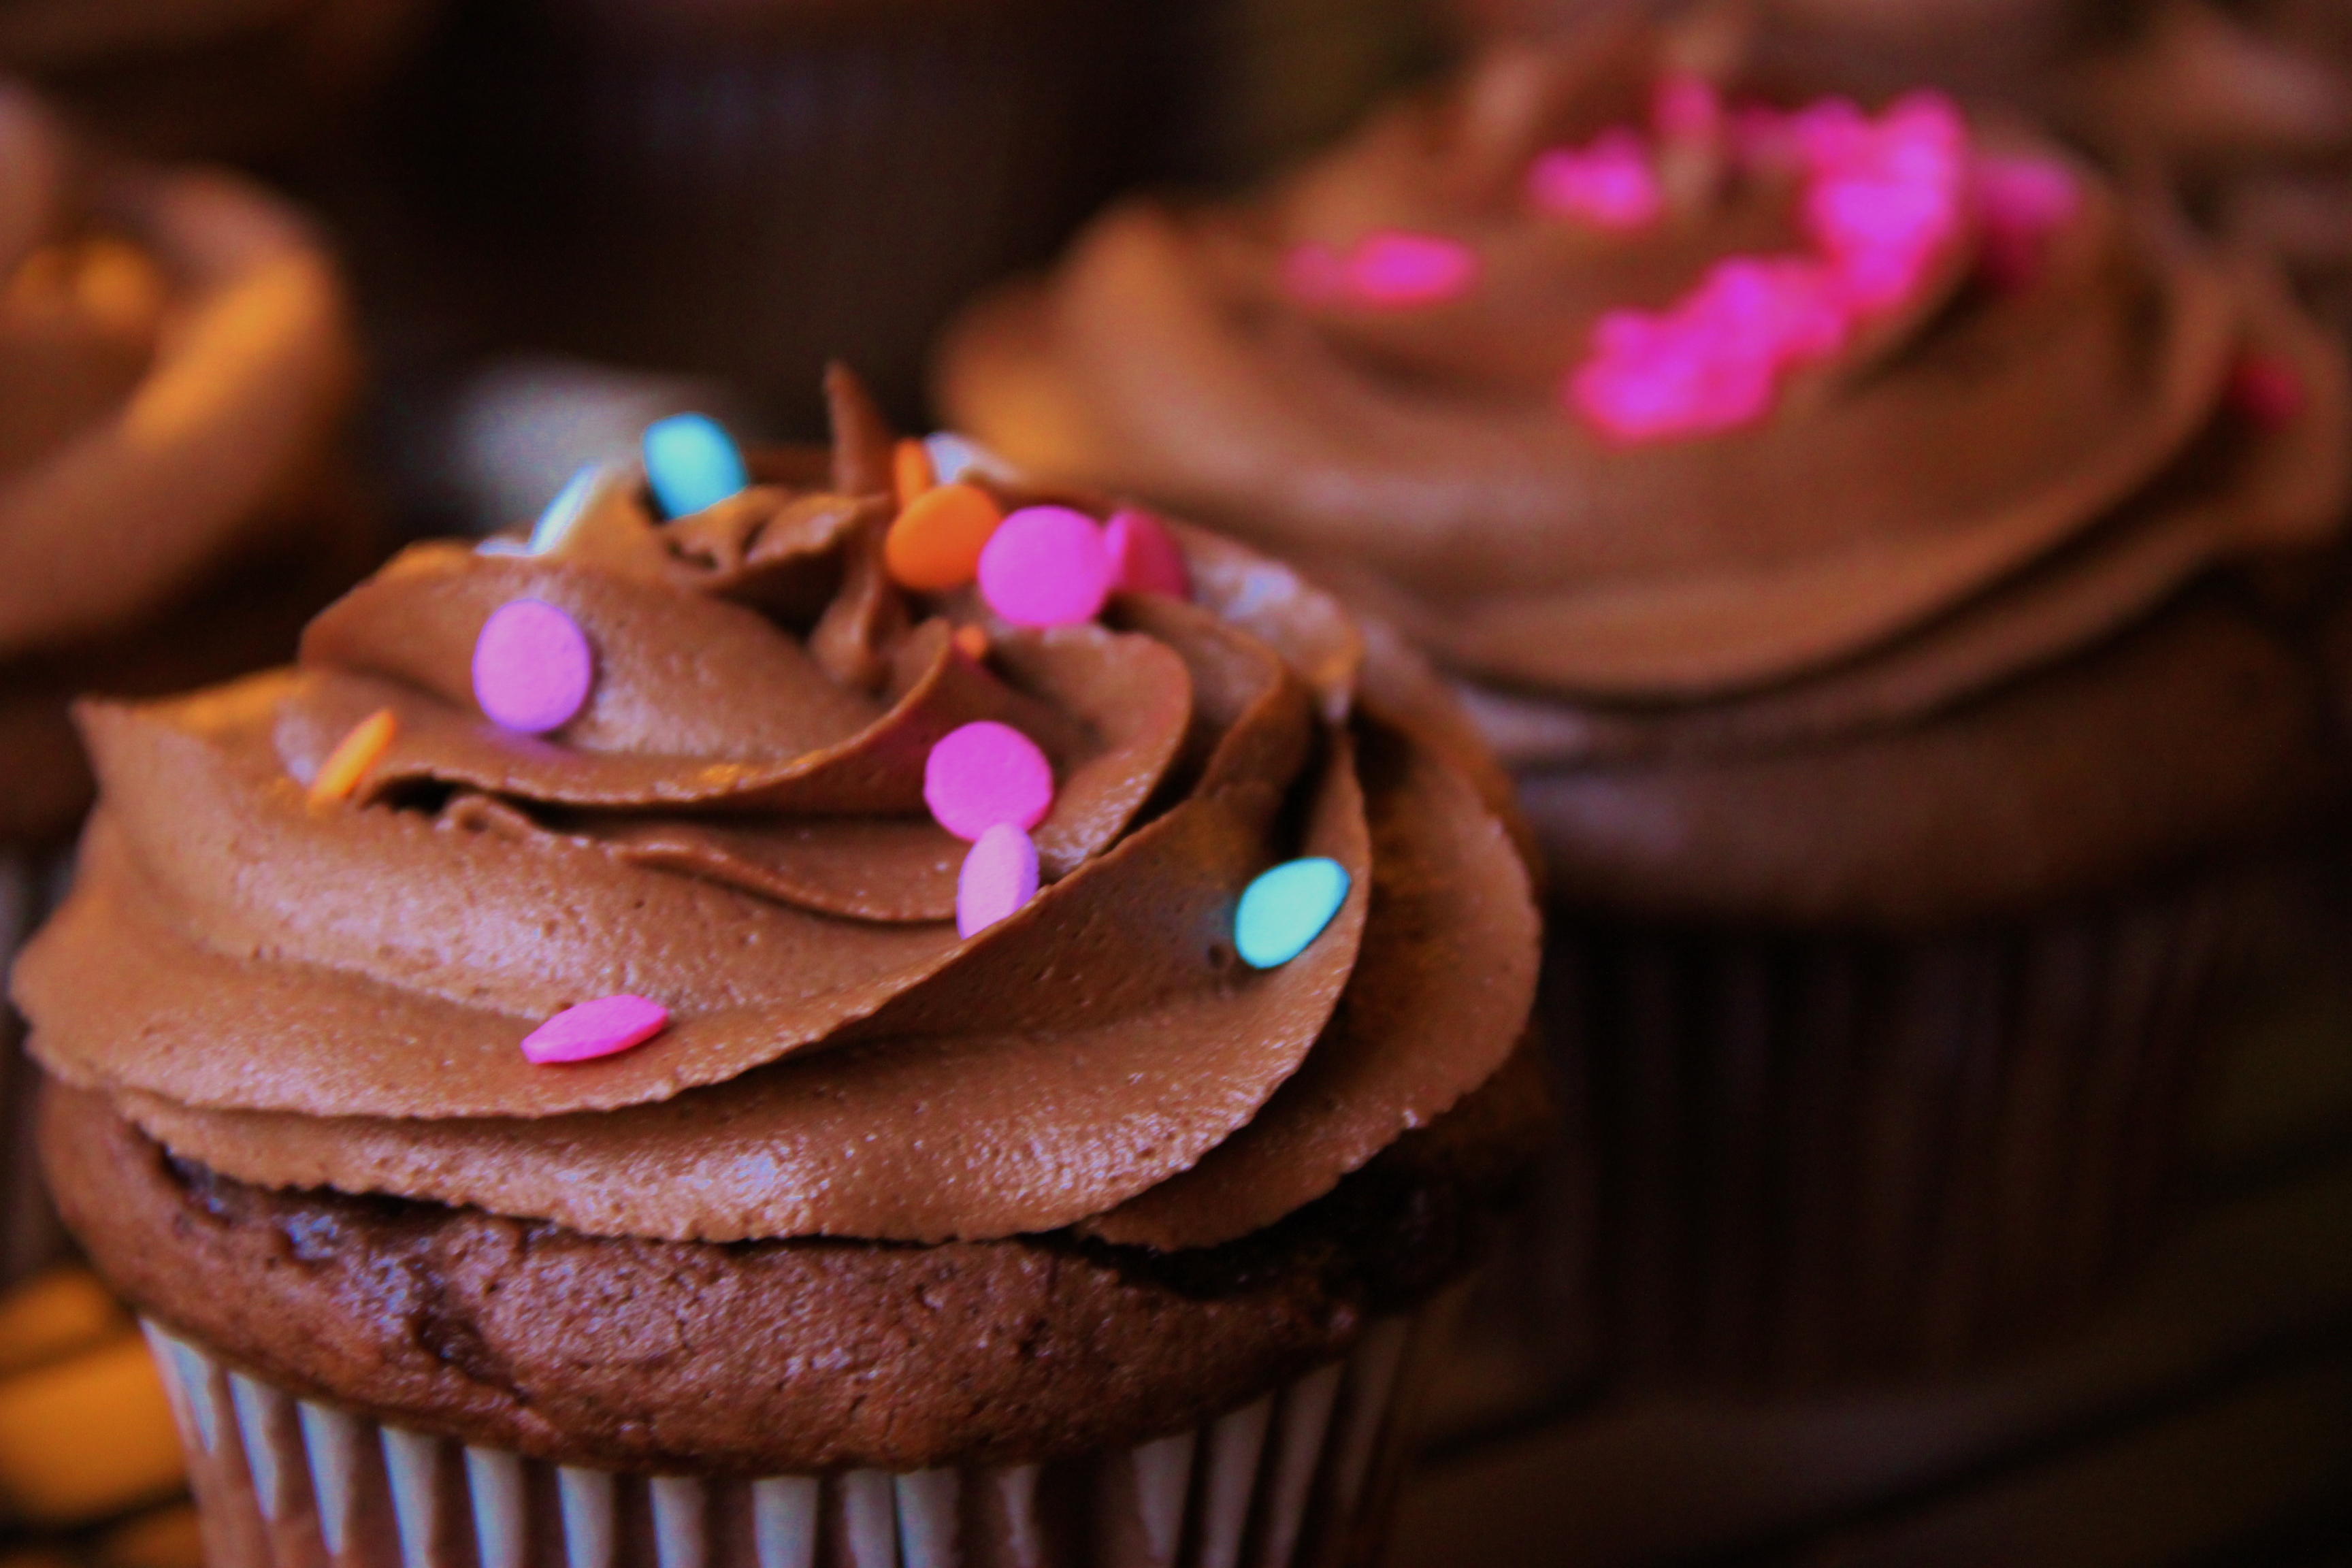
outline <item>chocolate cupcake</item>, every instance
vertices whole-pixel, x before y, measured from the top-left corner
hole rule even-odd
[[[66,710],[75,692],[157,693],[284,659],[306,617],[365,571],[372,528],[350,490],[338,444],[354,387],[354,349],[335,271],[298,219],[269,197],[230,178],[105,162],[79,149],[22,89],[0,86],[0,948],[11,953],[47,903],[57,861],[89,801],[92,781]],[[0,1284],[21,1278],[48,1259],[58,1242],[32,1182],[29,1084],[9,1022],[0,1063]]]
[[[180,700],[80,710],[104,784],[75,890],[16,970],[37,1057],[54,1077],[43,1146],[63,1209],[95,1264],[144,1311],[181,1400],[215,1567],[279,1562],[549,1563],[1189,1563],[1358,1561],[1370,1549],[1426,1326],[1546,1110],[1524,1031],[1538,970],[1537,913],[1495,773],[1437,687],[1281,567],[1200,533],[969,480],[937,488],[837,375],[835,449],[737,457],[707,421],[650,430],[646,468],[573,488],[526,541],[418,545],[311,623],[298,666]]]
[[[2021,125],[1968,117],[1933,92],[1866,108],[1753,70],[1705,23],[1687,32],[1492,55],[1451,92],[1408,103],[1317,164],[1238,207],[1129,204],[1099,221],[1055,274],[978,306],[945,344],[938,381],[952,418],[1032,471],[1141,494],[1279,550],[1434,653],[1514,770],[1552,869],[1558,1039],[1591,1097],[1616,1364],[1628,1375],[1800,1381],[1923,1372],[2031,1338],[2089,1301],[2151,1228],[2192,1070],[2200,1015],[2276,906],[2262,867],[2293,852],[2346,782],[2291,570],[2337,538],[2347,491],[2345,366],[2273,278],[2208,250],[2181,224]]]

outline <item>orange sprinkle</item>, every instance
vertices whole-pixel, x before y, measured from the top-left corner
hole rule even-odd
[[[953,646],[968,658],[976,663],[984,660],[990,651],[990,641],[985,628],[974,624],[968,624],[957,627],[950,637]]]
[[[398,721],[393,710],[385,708],[359,723],[336,745],[322,765],[309,789],[309,803],[313,808],[350,799],[366,772],[385,755],[397,733]]]
[[[885,538],[885,565],[891,578],[905,588],[938,593],[963,586],[975,580],[981,552],[1003,520],[993,499],[974,486],[956,482],[929,489],[902,510]]]
[[[920,439],[903,438],[897,442],[894,452],[894,482],[898,503],[903,507],[935,488],[937,481],[928,448]]]

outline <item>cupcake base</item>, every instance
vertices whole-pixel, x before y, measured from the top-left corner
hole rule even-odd
[[[151,1321],[145,1328],[182,1430],[211,1568],[1303,1568],[1372,1563],[1431,1351],[1445,1337],[1443,1305],[1371,1324],[1350,1353],[1202,1426],[1126,1449],[1024,1466],[750,1479],[625,1475],[552,1464],[386,1424],[274,1387]]]
[[[2081,1319],[2156,1235],[2215,1012],[2294,907],[2290,877],[2253,873],[2208,879],[2144,899],[1958,934],[1910,939],[1606,927],[1563,918],[1552,936],[1552,1026],[1596,1151],[1595,1203],[1607,1377],[1620,1384],[1804,1387],[1934,1376],[2019,1348]]]

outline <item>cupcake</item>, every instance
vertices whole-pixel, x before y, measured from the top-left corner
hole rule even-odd
[[[414,139],[420,208],[478,292],[492,348],[533,350],[730,381],[774,429],[821,431],[824,416],[815,391],[825,359],[837,353],[860,365],[887,406],[912,417],[926,344],[951,310],[979,286],[1045,258],[1107,195],[1152,170],[1160,130],[1198,48],[1159,10],[1066,0],[891,0],[852,5],[819,0],[483,0],[457,9],[423,70]]]
[[[142,695],[219,679],[285,658],[307,616],[364,572],[371,527],[350,490],[338,444],[354,385],[354,350],[335,272],[299,219],[270,198],[231,178],[101,161],[76,146],[23,89],[0,86],[0,944],[11,954],[46,904],[58,858],[89,801],[92,780],[67,714],[71,695],[88,689]],[[53,1255],[58,1240],[32,1183],[29,1085],[9,1023],[0,1044],[0,1285],[24,1277]]]
[[[1032,471],[1141,495],[1270,547],[1404,630],[1450,672],[1517,777],[1552,873],[1555,1039],[1591,1100],[1613,1369],[1622,1377],[1797,1383],[1920,1374],[2026,1341],[2092,1302],[2155,1224],[2208,1000],[2223,994],[2288,896],[2266,868],[2290,862],[2346,782],[2301,591],[2345,514],[2345,366],[2280,285],[2019,122],[1966,115],[1934,91],[1865,105],[1744,65],[1732,33],[1694,29],[1489,56],[1452,90],[1406,103],[1297,175],[1231,207],[1131,202],[1099,220],[1055,272],[977,305],[943,345],[938,386],[956,422]]]
[[[1538,965],[1537,914],[1499,778],[1434,683],[1281,567],[1202,533],[968,475],[942,486],[921,443],[895,447],[852,382],[835,376],[835,447],[740,455],[714,424],[688,416],[648,430],[643,466],[584,476],[525,537],[416,545],[310,625],[297,666],[180,700],[80,709],[103,784],[75,889],[16,972],[49,1093],[42,1144],[63,1211],[96,1267],[141,1309],[178,1394],[214,1566],[368,1560],[497,1563],[1362,1562],[1433,1321],[1546,1109],[1524,1035]]]
[[[419,41],[438,7],[433,0],[13,0],[0,14],[0,67],[37,80],[110,135],[152,156],[281,160],[305,157],[353,127],[355,107],[370,101]]]

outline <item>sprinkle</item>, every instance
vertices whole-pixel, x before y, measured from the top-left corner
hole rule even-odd
[[[2295,422],[2307,405],[2307,387],[2294,366],[2284,359],[2251,350],[2241,356],[2231,373],[2226,395],[2230,404],[2264,429],[2279,430]]]
[[[536,521],[524,553],[535,556],[549,553],[562,547],[616,473],[614,466],[592,463],[578,468]]]
[[[594,656],[587,637],[572,617],[555,606],[535,599],[517,599],[503,605],[487,619],[478,639],[471,665],[475,693],[483,712],[502,728],[525,734],[544,734],[561,727],[575,717],[585,703],[593,683]]]
[[[388,751],[398,731],[398,719],[392,710],[384,708],[358,723],[333,747],[309,787],[308,803],[313,808],[341,803],[352,796],[363,776]]]
[[[1328,926],[1346,900],[1351,882],[1349,873],[1339,863],[1324,857],[1292,860],[1260,875],[1244,893],[1235,913],[1235,948],[1244,961],[1260,971],[1278,967],[1297,957]]]
[[[1164,524],[1151,514],[1133,508],[1116,511],[1105,529],[1105,543],[1110,558],[1114,586],[1122,591],[1157,594],[1178,598],[1189,596],[1189,576],[1181,551]]]
[[[1538,155],[1529,169],[1528,181],[1529,198],[1542,210],[1613,230],[1631,230],[1654,223],[1664,211],[1664,193],[1639,139],[1626,127],[1606,130],[1585,148],[1555,147]]]
[[[988,493],[969,483],[954,482],[926,490],[904,507],[885,536],[883,559],[888,575],[902,586],[922,592],[944,592],[969,584],[976,577],[982,551],[1003,520],[996,503]]]
[[[978,576],[983,599],[999,616],[1019,626],[1040,628],[1086,622],[1100,613],[1111,587],[1111,561],[1101,527],[1084,514],[1062,506],[1038,506],[1021,509],[1006,518],[979,555]]]
[[[893,455],[894,497],[899,506],[904,507],[937,485],[930,452],[922,440],[906,437],[896,444]]]
[[[1972,173],[1974,196],[1983,234],[1980,264],[1988,279],[2000,289],[2014,290],[2027,286],[2039,274],[2050,238],[2072,222],[2083,205],[2079,183],[2065,164],[2046,157],[1986,156],[1977,159]]]
[[[1000,456],[978,441],[957,433],[940,432],[922,438],[936,482],[944,485],[964,480],[975,476],[1007,480],[1017,477],[1015,468]]]
[[[994,721],[979,721],[959,727],[932,746],[925,766],[924,797],[936,820],[950,832],[968,842],[979,840],[990,827],[1008,824],[1025,830],[1035,826],[1049,812],[1055,794],[1051,763],[1035,743],[1019,731]]]
[[[701,511],[744,490],[751,483],[747,467],[734,441],[716,421],[704,415],[687,413],[665,418],[648,426],[643,436],[643,456],[648,481],[663,515],[674,519]]]
[[[1726,125],[1725,108],[1717,86],[1708,78],[1682,70],[1662,76],[1654,89],[1651,121],[1658,134],[1667,142],[1686,144],[1713,144],[1722,137]]]
[[[986,629],[976,624],[968,624],[956,627],[950,638],[953,647],[967,658],[975,663],[983,662],[990,651],[990,641]]]
[[[1039,863],[1035,846],[1025,832],[1009,824],[998,824],[982,834],[967,855],[960,871],[957,901],[957,927],[960,937],[968,939],[1020,910],[1036,893],[1039,883]]]
[[[1294,298],[1309,304],[1343,304],[1361,309],[1390,310],[1432,305],[1460,297],[1473,289],[1479,269],[1476,254],[1460,241],[1435,236],[1388,229],[1365,237],[1345,255],[1326,245],[1312,242],[1296,247],[1286,257],[1283,268],[1286,286]]]
[[[527,1036],[520,1046],[525,1058],[537,1065],[562,1065],[588,1061],[617,1054],[645,1043],[667,1026],[669,1015],[666,1007],[641,996],[623,993],[573,1006],[554,1016]]]

